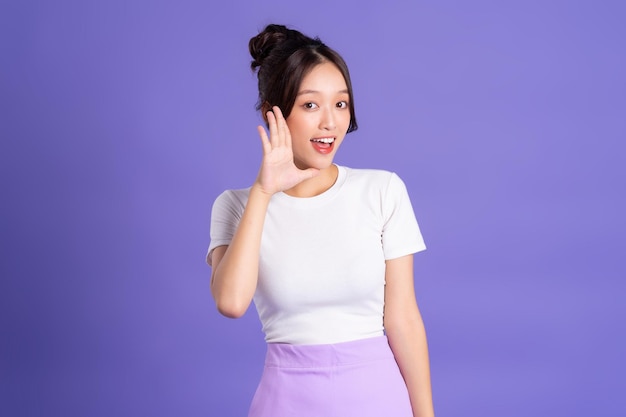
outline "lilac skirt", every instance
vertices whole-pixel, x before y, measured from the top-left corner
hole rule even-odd
[[[385,336],[334,344],[312,345],[268,344],[264,371],[250,408],[249,417],[347,417],[351,416],[368,417],[411,417],[412,413],[407,389]]]

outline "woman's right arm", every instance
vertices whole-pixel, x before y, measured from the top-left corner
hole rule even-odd
[[[257,286],[259,258],[261,239],[266,212],[272,195],[291,188],[301,182],[318,174],[318,170],[313,169],[301,170],[294,165],[290,134],[285,120],[279,108],[274,106],[273,111],[267,113],[270,137],[268,138],[264,128],[260,126],[258,128],[263,146],[263,161],[257,179],[251,188],[247,203],[236,231],[229,245],[215,248],[212,253],[211,291],[219,312],[225,316],[235,318],[240,317],[245,313],[251,302]]]
[[[241,317],[247,309],[255,292],[257,281],[260,246],[263,225],[268,204],[271,196],[264,193],[253,186],[250,191],[249,198],[238,227],[230,245],[217,247],[213,250],[212,259],[211,291],[216,303],[218,311],[225,316],[233,318]]]

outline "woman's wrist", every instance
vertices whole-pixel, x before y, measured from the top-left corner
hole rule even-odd
[[[269,192],[264,189],[258,182],[255,182],[252,186],[250,191],[250,195],[249,198],[253,198],[253,195],[258,198],[261,198],[269,200],[275,193]]]

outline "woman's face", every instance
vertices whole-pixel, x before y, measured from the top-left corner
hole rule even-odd
[[[325,62],[314,67],[303,79],[292,110],[286,121],[290,131],[295,164],[302,170],[310,167],[324,169],[331,166],[334,156],[348,129],[350,122],[349,96],[346,82],[338,68],[330,62]]]

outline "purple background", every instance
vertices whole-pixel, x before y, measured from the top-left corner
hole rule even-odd
[[[322,39],[343,54],[352,71],[360,130],[347,137],[336,161],[344,165],[394,170],[405,180],[430,250],[416,256],[416,290],[429,333],[435,406],[438,416],[626,416],[624,214],[626,210],[624,159],[626,132],[626,7],[622,1],[413,1],[395,5],[357,1],[294,2],[118,1],[4,1],[0,7],[0,171],[1,177],[0,414],[4,416],[244,416],[261,372],[265,346],[254,308],[238,321],[219,317],[209,294],[210,269],[204,263],[211,203],[223,189],[249,186],[260,162],[255,78],[248,68],[247,40],[269,22],[285,23]]]

